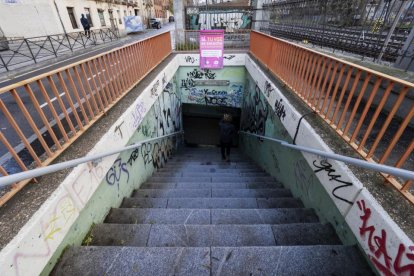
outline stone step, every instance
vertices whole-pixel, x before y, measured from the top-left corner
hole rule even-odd
[[[269,176],[265,177],[251,177],[237,176],[231,177],[209,176],[191,176],[193,177],[185,176],[180,177],[176,176],[169,176],[165,177],[161,176],[154,176],[150,178],[149,182],[236,182],[234,181],[241,182],[251,183],[258,182],[268,182],[272,183],[276,182],[275,178]]]
[[[178,209],[168,208],[164,209],[158,208],[113,208],[106,218],[105,223],[132,224],[195,224],[199,225],[218,224],[238,224],[242,225],[249,224],[276,224],[299,223],[313,223],[318,222],[318,218],[312,209],[298,208],[259,209]]]
[[[195,247],[218,246],[256,246],[297,245],[315,245],[342,244],[331,226],[318,223],[310,223],[308,224],[271,225],[182,225],[118,224],[98,224],[93,227],[91,233],[92,241],[87,245],[112,246],[137,246],[160,247]]]
[[[186,167],[181,167],[183,168],[161,168],[157,171],[160,172],[187,172],[191,171],[192,172],[207,172],[234,173],[248,173],[263,172],[263,170],[259,168],[251,169],[231,168],[211,168],[207,167],[199,168],[193,168],[190,170],[186,169]]]
[[[252,189],[275,188],[283,188],[282,184],[278,183],[257,183],[233,182],[216,183],[218,182],[213,183],[209,182],[199,182],[195,183],[189,182],[169,182],[171,183],[166,182],[164,183],[148,182],[141,185],[140,189],[172,189],[176,188],[189,189],[215,188],[232,189]]]
[[[311,246],[223,247],[134,247],[98,246],[68,247],[61,259],[50,275],[194,275],[323,275],[374,275],[356,247],[337,245],[317,245]]]
[[[220,164],[225,162],[225,161],[221,159],[221,154],[217,154],[219,155],[209,156],[195,156],[183,158],[181,157],[177,157],[173,158],[173,162],[177,162],[178,164],[185,163],[206,164]],[[246,158],[242,157],[238,155],[231,154],[231,162],[238,163],[255,164],[252,162],[246,161]]]
[[[212,177],[160,177],[154,176],[150,178],[150,182],[159,182],[157,183],[166,182],[178,182],[176,181],[185,182],[211,182]]]
[[[241,169],[260,170],[260,167],[256,166],[257,165],[240,164],[228,162],[224,162],[220,164],[203,164],[205,165],[199,164],[176,164],[172,162],[168,162],[164,167],[164,168],[169,169],[176,169],[174,170],[183,169],[191,170],[206,169]]]
[[[192,189],[188,189],[176,188],[174,189],[141,189],[137,190],[133,193],[133,197],[146,198],[193,198],[198,197],[202,198],[213,197],[240,198],[246,197],[263,198],[267,198],[288,197],[292,196],[290,190],[282,188],[264,189],[218,189],[214,188]]]
[[[203,176],[210,177],[268,177],[269,175],[268,173],[264,172],[245,172],[247,173],[241,172],[193,172],[190,170],[186,171],[174,172],[157,172],[153,174],[153,177],[205,177]]]
[[[202,209],[246,209],[284,208],[302,208],[304,207],[301,201],[294,198],[289,197],[287,198],[272,198],[268,199],[264,198],[125,198],[120,208],[179,208]]]

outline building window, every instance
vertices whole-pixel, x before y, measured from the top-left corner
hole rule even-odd
[[[124,10],[124,16],[127,16],[127,12],[128,11]]]
[[[121,14],[120,10],[117,10],[118,18],[119,25],[120,23],[122,26],[122,21]]]
[[[100,21],[102,27],[106,26],[106,24],[104,16],[104,11],[100,9],[98,9],[98,14]]]
[[[78,29],[78,26],[74,12],[74,8],[72,7],[67,7],[68,14],[72,25],[73,30],[74,29]]]
[[[130,9],[129,13],[131,17],[132,15],[132,11]]]
[[[90,13],[90,8],[84,8],[85,17],[87,18],[89,23],[90,27],[93,27],[93,24]]]

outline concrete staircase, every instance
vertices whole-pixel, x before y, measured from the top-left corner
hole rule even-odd
[[[373,274],[356,247],[342,245],[333,228],[329,225],[319,223],[318,218],[312,209],[308,209],[277,181],[236,151],[232,154],[230,163],[222,162],[217,148],[187,148],[160,170],[129,198],[125,198],[120,208],[112,209],[104,223],[93,226],[87,245],[70,247],[63,255],[52,274],[57,275],[235,275],[366,275]]]

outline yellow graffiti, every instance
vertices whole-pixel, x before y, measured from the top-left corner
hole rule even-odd
[[[54,239],[54,235],[62,230],[62,227],[66,226],[66,225],[76,213],[77,210],[73,203],[73,202],[70,198],[66,198],[58,205],[61,205],[56,208],[56,212],[52,215],[48,221],[47,227],[45,232],[45,236],[44,240],[48,240],[48,239],[52,240]]]
[[[53,235],[58,232],[62,230],[61,229],[60,227],[56,227],[56,222],[61,218],[57,216],[53,216],[49,222],[48,230],[50,228],[52,229],[46,232],[49,233],[45,236],[44,240],[48,240],[49,239],[53,240]]]

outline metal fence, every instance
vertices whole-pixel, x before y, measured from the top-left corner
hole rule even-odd
[[[407,70],[411,66],[411,62],[402,61],[406,59],[413,60],[414,52],[411,46],[414,37],[414,33],[411,33],[414,25],[414,0],[391,0],[387,1],[381,0],[303,0],[299,1],[293,0],[280,1],[266,0],[263,6],[263,19],[269,23],[262,25],[260,29],[274,36],[307,42],[336,50],[341,50],[359,55],[363,58],[367,57],[377,61],[381,60],[393,63],[397,62],[399,67]]]
[[[175,51],[194,51],[199,50],[199,31],[187,30],[175,30],[173,33],[173,43]],[[224,49],[248,49],[250,44],[250,30],[235,30],[232,32],[224,32]]]
[[[3,50],[0,50],[0,73],[26,66],[53,58],[82,49],[84,49],[117,40],[119,37],[119,33],[117,29],[107,28],[103,28],[104,29],[91,30],[89,36],[86,36],[84,32],[75,32],[64,34],[52,35],[28,38],[9,38],[1,40]]]
[[[22,171],[35,167],[40,167],[48,165],[67,148],[99,118],[117,102],[154,68],[171,53],[171,43],[169,31],[104,53],[27,80],[0,89],[0,156],[6,157],[0,165],[0,174],[5,175]],[[26,180],[12,185],[12,189],[0,198],[0,207],[30,181]]]
[[[250,52],[289,87],[298,96],[330,125],[339,135],[363,156],[366,160],[410,170],[414,170],[414,84],[332,57],[262,33],[251,31]],[[399,179],[391,175],[382,175],[414,204],[414,197],[410,190],[413,182]]]

